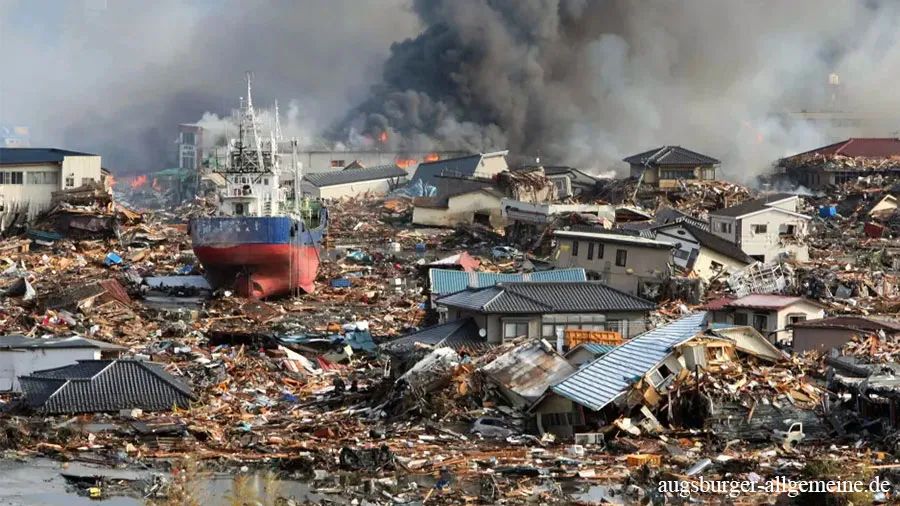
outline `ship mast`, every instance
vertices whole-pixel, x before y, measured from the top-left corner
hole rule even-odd
[[[249,120],[251,133],[253,139],[258,165],[258,170],[262,170],[265,166],[263,157],[261,141],[258,130],[258,126],[254,108],[253,108],[251,91],[252,77],[251,73],[247,72],[246,76],[247,82],[247,98],[245,114]]]

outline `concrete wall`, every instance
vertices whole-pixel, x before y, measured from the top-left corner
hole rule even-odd
[[[53,191],[80,186],[89,179],[96,181],[101,181],[101,156],[66,156],[61,164],[52,163],[13,165],[5,165],[0,168],[0,172],[17,173],[22,172],[22,184],[0,184],[0,202],[5,206],[27,203],[29,208],[28,217],[32,218],[49,207]],[[55,183],[35,183],[33,178],[42,173],[55,173]]]
[[[343,198],[350,198],[359,196],[364,194],[379,195],[385,195],[392,189],[391,186],[395,178],[390,178],[328,186],[320,188],[304,181],[301,186],[301,191],[304,196],[308,196],[313,198],[330,199],[335,200]]]
[[[808,248],[804,245],[799,244],[796,242],[807,235],[808,220],[773,210],[752,215],[740,220],[740,233],[739,244],[743,251],[749,255],[762,257],[764,262],[771,262],[786,254],[795,254],[799,261],[808,261]],[[791,237],[780,235],[780,229],[793,224],[795,234]],[[755,227],[764,225],[766,228],[765,232],[755,232]]]
[[[738,242],[739,233],[738,229],[739,223],[735,218],[720,216],[710,216],[710,232],[730,242],[737,244]]]
[[[85,348],[65,349],[15,350],[0,350],[0,391],[12,391],[17,392],[21,391],[18,380],[19,376],[28,375],[35,371],[66,366],[74,363],[78,360],[96,360],[101,358],[101,353],[99,349]]]
[[[859,331],[848,329],[820,328],[795,328],[793,331],[793,350],[797,353],[813,350],[826,351],[832,348],[841,346],[847,342],[855,335],[860,335]]]
[[[459,224],[468,224],[473,223],[476,213],[484,213],[488,215],[490,223],[493,228],[502,228],[505,223],[502,213],[500,197],[479,191],[455,196],[450,198],[446,209],[417,206],[414,208],[412,222],[417,225],[450,227]]]
[[[482,157],[482,159],[475,171],[474,176],[479,177],[490,178],[500,173],[508,170],[508,165],[505,156],[497,155],[496,156]]]
[[[604,242],[594,239],[577,239],[565,237],[557,237],[557,247],[554,257],[556,266],[560,268],[573,267],[580,267],[598,274],[601,280],[612,287],[637,296],[639,281],[647,279],[658,279],[667,273],[668,265],[672,258],[672,250],[609,242]],[[628,251],[625,266],[616,266],[617,249]],[[573,244],[576,240],[580,243],[577,256],[572,254]],[[594,243],[593,259],[587,259],[590,243]],[[603,245],[601,256],[599,244]]]

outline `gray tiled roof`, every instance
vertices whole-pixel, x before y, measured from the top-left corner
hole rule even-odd
[[[0,165],[30,164],[43,163],[57,163],[62,162],[65,156],[97,156],[92,154],[53,148],[0,148]]]
[[[581,282],[528,282],[502,283],[490,288],[464,291],[438,299],[438,303],[443,305],[468,309],[484,313],[522,313],[526,314],[607,311],[649,311],[657,307],[654,303],[612,288],[600,282],[585,281]]]
[[[793,197],[793,194],[785,193],[778,193],[768,195],[764,197],[748,201],[741,204],[709,212],[710,216],[738,217],[765,209],[773,203]]]
[[[350,169],[341,170],[330,172],[309,173],[304,176],[304,180],[317,187],[322,187],[366,181],[405,177],[408,175],[406,171],[395,165],[387,165],[368,168]]]
[[[132,360],[84,360],[70,366],[36,372],[19,378],[25,395],[25,403],[37,412],[47,414],[109,412],[124,409],[139,408],[145,411],[155,411],[170,410],[173,406],[186,407],[194,397],[190,387],[165,371],[161,364]]]
[[[402,354],[415,349],[416,342],[438,347],[449,347],[455,349],[459,349],[464,347],[479,348],[486,345],[485,340],[479,336],[479,328],[472,318],[466,318],[428,327],[393,340],[382,345],[383,350],[391,354]]]
[[[705,325],[706,311],[690,315],[637,336],[625,342],[606,354],[590,363],[551,388],[553,392],[587,408],[598,411],[630,389],[632,385],[668,356],[673,347],[690,339],[703,330]]]
[[[436,185],[435,179],[440,175],[449,175],[461,177],[471,177],[475,173],[482,158],[482,154],[476,154],[454,158],[420,163],[411,181],[421,180],[426,184],[434,186]]]
[[[665,166],[678,165],[713,165],[720,164],[720,161],[709,156],[686,149],[680,146],[663,146],[651,150],[627,157],[623,161],[630,164],[637,165]]]

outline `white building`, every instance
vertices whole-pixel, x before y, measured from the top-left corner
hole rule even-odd
[[[67,338],[50,338],[46,339],[30,338],[18,334],[8,336],[0,336],[0,391],[10,391],[17,392],[21,390],[18,379],[39,370],[45,370],[74,364],[79,360],[98,360],[118,357],[125,348],[107,343],[75,336]]]
[[[88,183],[101,181],[101,156],[91,154],[52,148],[0,148],[0,215],[27,207],[27,216],[31,219],[50,205],[53,191],[78,187]]]
[[[321,172],[306,174],[303,178],[301,189],[303,196],[314,198],[336,200],[336,199],[357,197],[365,194],[374,195],[384,195],[405,183],[407,179],[407,172],[395,165],[388,165],[379,167],[363,168],[350,168],[328,172]]]
[[[723,273],[741,269],[754,262],[739,246],[720,237],[704,230],[686,221],[673,222],[654,228],[655,239],[671,242],[677,245],[674,254],[674,264],[686,271],[692,272],[705,281],[709,281]]]
[[[784,193],[770,195],[734,206],[710,212],[710,231],[716,235],[737,245],[748,255],[756,260],[766,263],[778,260],[785,256],[792,256],[800,261],[808,261],[808,247],[803,241],[808,232],[808,224],[811,218],[798,212],[800,201],[798,196]]]

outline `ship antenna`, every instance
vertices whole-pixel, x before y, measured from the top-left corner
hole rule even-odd
[[[254,140],[258,165],[258,169],[261,170],[265,167],[263,158],[261,141],[257,127],[257,121],[252,102],[251,87],[252,89],[252,73],[247,71],[247,111],[250,120],[252,133]]]
[[[275,137],[278,142],[282,141],[283,139],[280,121],[280,117],[279,113],[278,102],[279,101],[275,100],[274,107],[274,113],[275,117],[274,130]]]

